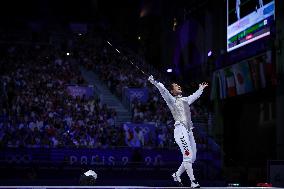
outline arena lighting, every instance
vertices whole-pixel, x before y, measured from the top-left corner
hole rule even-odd
[[[172,73],[172,69],[167,69],[168,74],[169,73]]]
[[[208,57],[210,57],[212,55],[212,51],[209,51],[208,53]]]
[[[141,38],[142,37],[138,36],[138,40],[141,40]]]
[[[107,42],[111,47],[112,45],[108,40]]]
[[[121,52],[117,49],[115,50],[119,53]]]
[[[68,52],[65,54],[68,56],[71,54]]]
[[[79,33],[77,34],[80,36],[83,34]]]

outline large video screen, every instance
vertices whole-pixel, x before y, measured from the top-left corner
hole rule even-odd
[[[250,43],[271,34],[271,27],[274,23],[275,15],[275,5],[274,0],[227,0],[227,50],[228,52]]]

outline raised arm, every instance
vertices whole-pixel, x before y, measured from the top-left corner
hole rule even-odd
[[[188,102],[189,106],[190,105],[196,100],[200,97],[203,92],[204,88],[206,88],[208,85],[208,83],[204,82],[201,84],[199,84],[199,89],[191,95],[187,97],[185,97],[187,102]]]
[[[159,91],[164,99],[168,105],[172,105],[174,102],[174,98],[170,93],[164,86],[162,83],[158,82],[154,79],[152,75],[148,78],[148,79],[150,83],[151,83],[156,86]]]

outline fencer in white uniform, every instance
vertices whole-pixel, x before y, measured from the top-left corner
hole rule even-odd
[[[192,166],[196,158],[196,145],[194,137],[192,132],[193,126],[191,119],[190,105],[196,100],[200,97],[203,92],[204,88],[208,86],[207,82],[199,85],[199,89],[191,95],[187,97],[182,97],[182,91],[180,86],[174,83],[171,86],[171,93],[166,89],[163,84],[154,80],[153,76],[149,76],[148,80],[157,87],[162,96],[166,102],[172,114],[175,121],[174,138],[180,149],[182,153],[183,157],[183,161],[177,172],[172,175],[175,181],[182,187],[182,183],[180,177],[183,172],[186,171],[191,181],[191,187],[196,188],[200,187],[198,183],[195,179]]]

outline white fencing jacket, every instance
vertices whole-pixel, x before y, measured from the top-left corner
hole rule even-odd
[[[191,120],[191,115],[190,108],[189,106],[196,100],[200,97],[203,92],[203,88],[199,88],[196,92],[191,95],[187,97],[182,97],[181,95],[173,97],[170,92],[165,88],[163,84],[154,80],[154,81],[150,83],[154,84],[157,87],[168,106],[172,114],[175,121],[175,125],[180,124],[180,123],[184,125],[187,130],[189,131],[193,128],[193,124]]]

